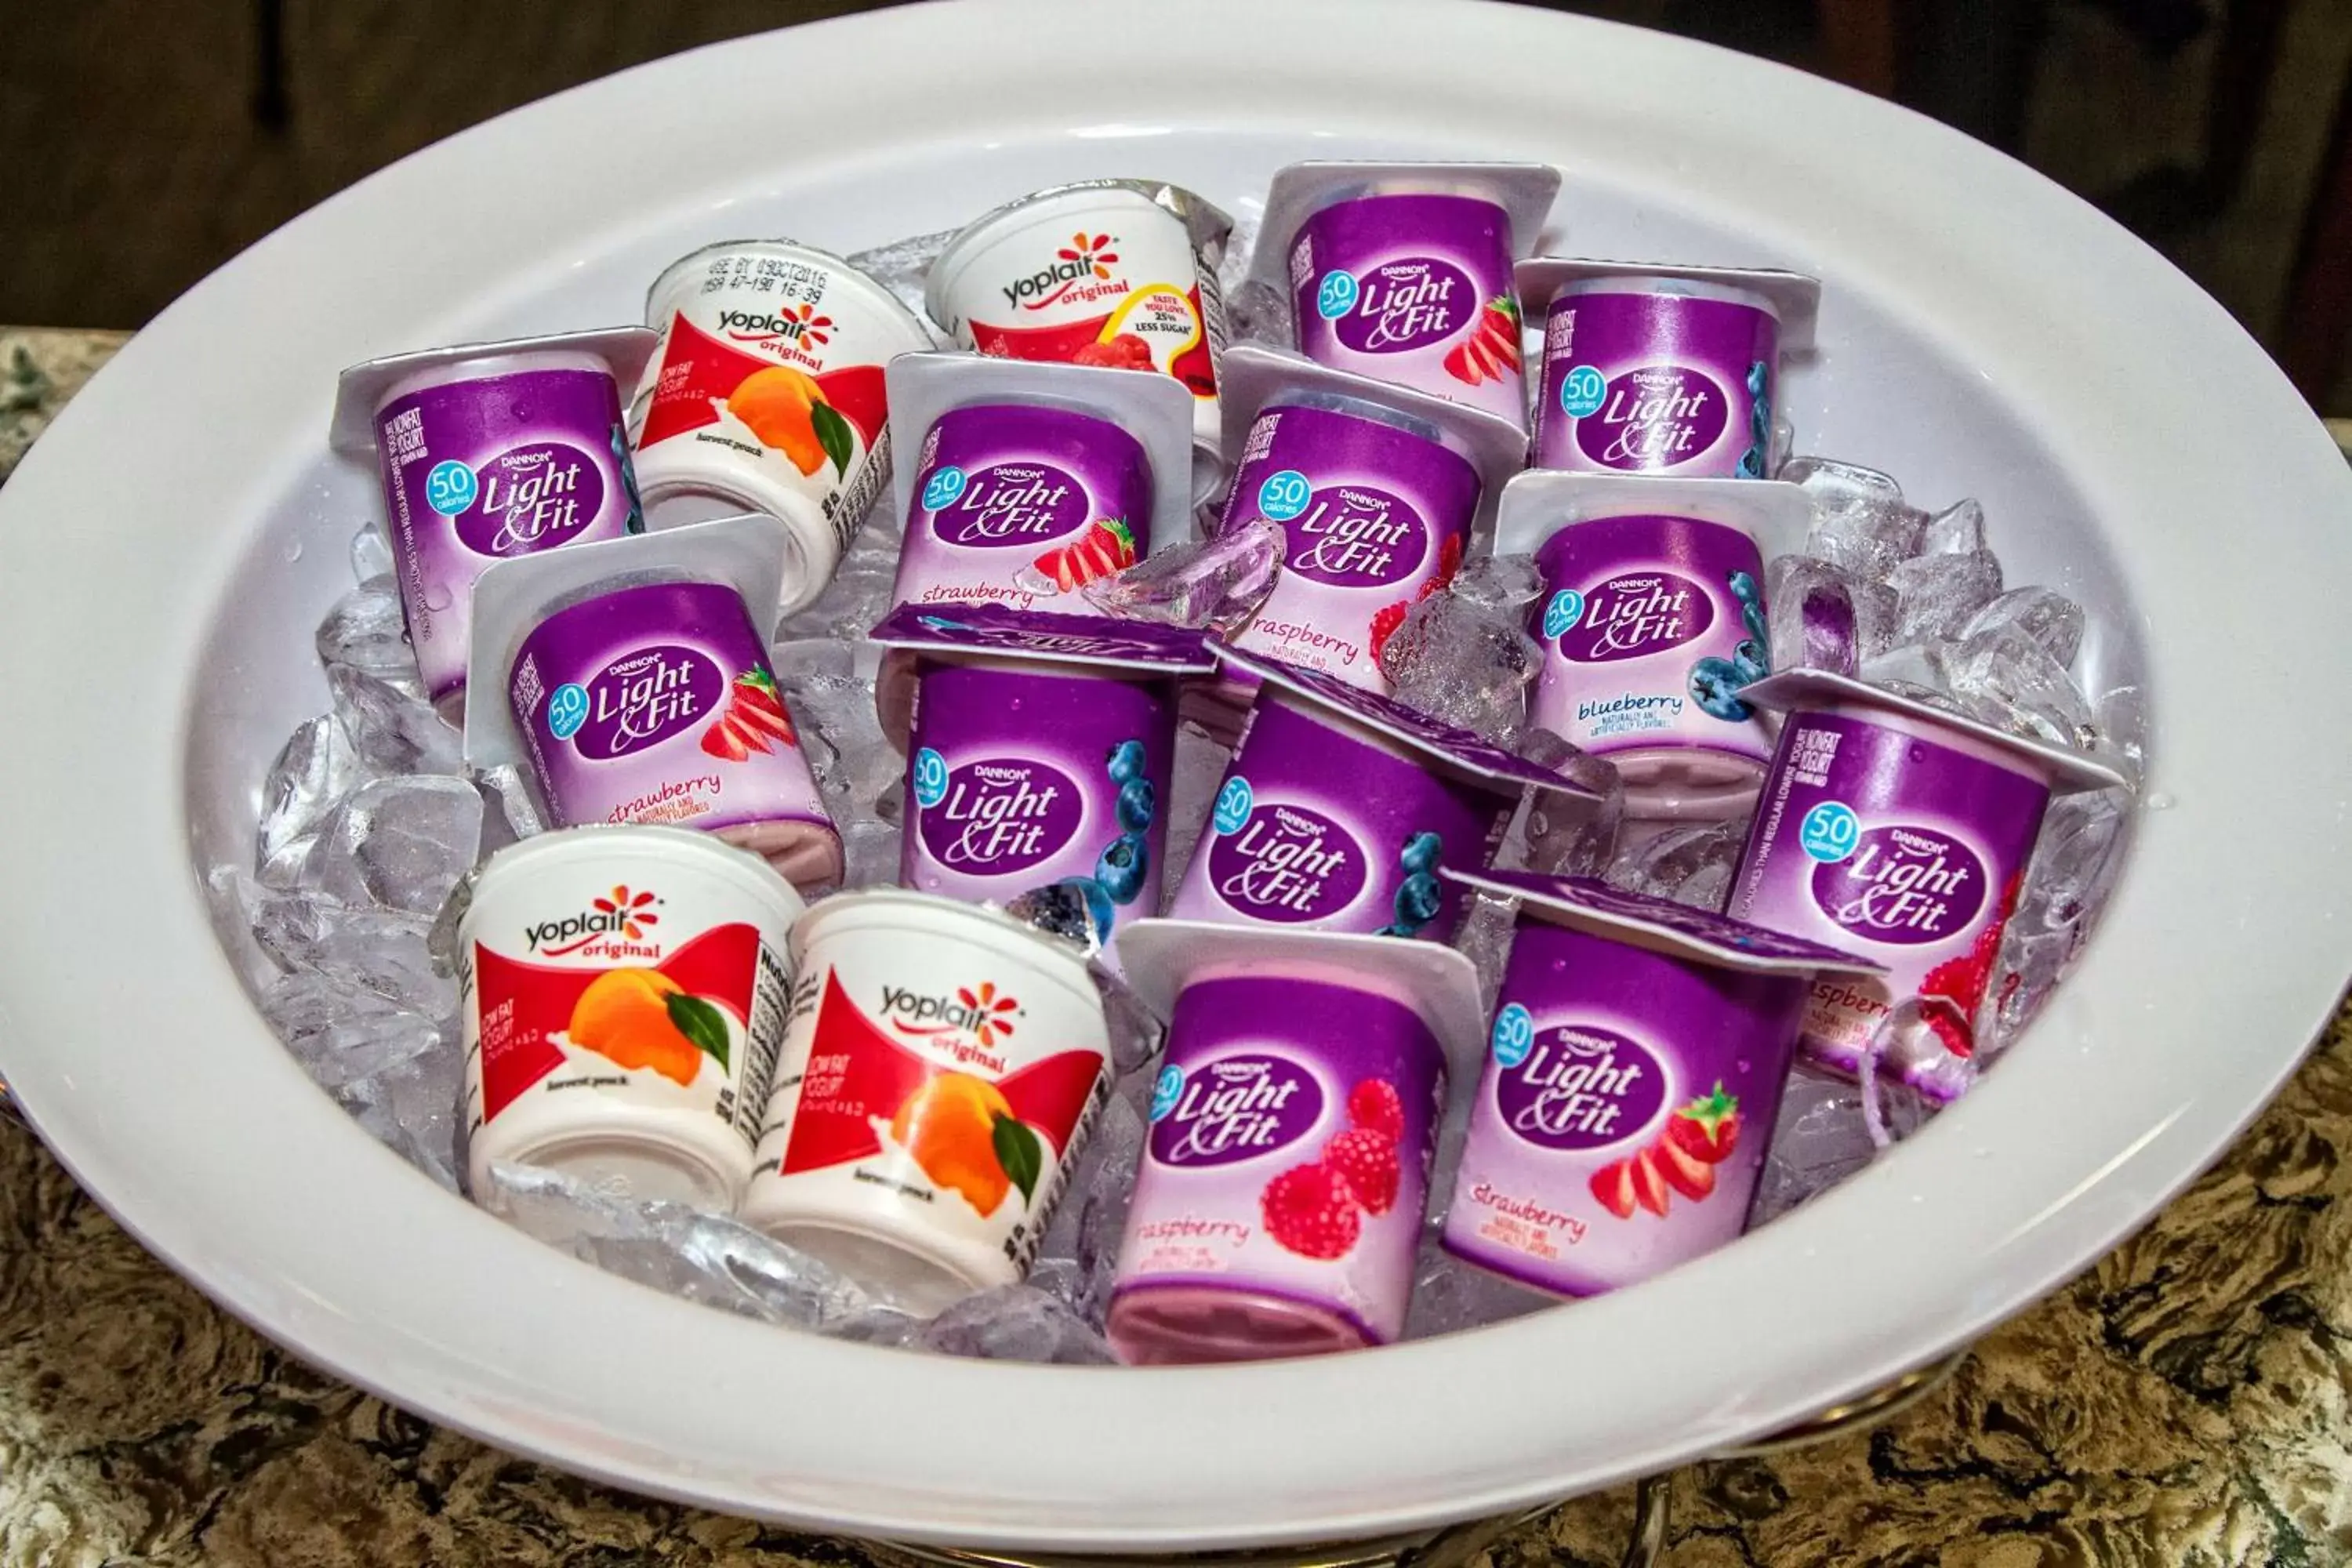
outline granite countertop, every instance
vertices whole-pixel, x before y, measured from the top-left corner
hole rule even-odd
[[[2352,1561],[2352,1011],[2345,1013],[2278,1100],[2211,1172],[2142,1232],[2070,1286],[1980,1342],[1954,1377],[1913,1410],[1880,1429],[1774,1457],[1693,1465],[1671,1477],[1670,1568],[1873,1563],[2021,1568],[2042,1565],[2321,1564]],[[781,1531],[616,1492],[481,1447],[312,1371],[221,1313],[121,1233],[19,1125],[0,1121],[0,1563],[81,1568],[130,1562],[306,1568],[417,1564],[845,1564],[867,1561],[856,1543]],[[121,333],[0,332],[0,478],[74,390],[122,342]],[[1572,1502],[1503,1538],[1492,1568],[1614,1564],[1633,1512],[1631,1488]]]

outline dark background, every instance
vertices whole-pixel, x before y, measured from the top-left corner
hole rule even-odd
[[[385,163],[492,114],[632,64],[720,38],[868,6],[851,0],[0,0],[0,324],[132,327],[268,229]],[[2339,168],[2339,103],[2352,55],[2352,0],[1559,0],[1560,6],[1700,37],[1821,71],[1921,108],[2011,152],[2115,213],[2175,258],[2277,353],[2324,411],[2352,414],[2346,330],[2352,325],[2352,170]]]

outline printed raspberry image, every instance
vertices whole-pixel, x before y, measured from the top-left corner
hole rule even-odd
[[[1381,1079],[1368,1079],[1358,1082],[1350,1090],[1347,1102],[1347,1114],[1352,1126],[1374,1132],[1393,1144],[1401,1141],[1404,1131],[1404,1117],[1399,1092],[1393,1084]]]
[[[1361,1207],[1372,1216],[1386,1214],[1396,1205],[1402,1173],[1396,1141],[1372,1130],[1360,1127],[1339,1131],[1326,1144],[1322,1162],[1341,1177]]]
[[[1261,1196],[1262,1214],[1268,1235],[1282,1247],[1302,1257],[1320,1260],[1335,1260],[1351,1250],[1361,1230],[1357,1200],[1346,1179],[1320,1162],[1286,1170],[1270,1180]]]

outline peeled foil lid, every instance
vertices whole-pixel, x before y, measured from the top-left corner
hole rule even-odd
[[[1519,901],[1520,919],[1537,918],[1622,943],[1713,966],[1761,973],[1802,974],[1823,971],[1882,973],[1886,966],[1870,959],[1659,898],[1622,889],[1595,879],[1551,877],[1531,872],[1466,869],[1441,867],[1440,875],[1465,886]]]
[[[928,655],[968,654],[1169,675],[1204,674],[1216,668],[1204,633],[1186,628],[1106,617],[1016,611],[993,605],[900,605],[867,633],[870,640],[886,647],[908,648]]]
[[[497,361],[522,355],[556,353],[583,354],[602,360],[614,376],[619,403],[625,405],[659,342],[659,334],[644,326],[623,326],[488,342],[467,343],[402,353],[362,362],[341,372],[329,435],[330,448],[346,458],[370,458],[375,455],[374,416],[390,388],[416,374],[439,369],[454,370],[476,361]],[[483,378],[504,373],[499,366],[488,364],[477,374]]]

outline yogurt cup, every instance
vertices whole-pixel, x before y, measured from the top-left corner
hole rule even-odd
[[[346,457],[376,457],[404,618],[428,697],[450,723],[462,722],[468,653],[467,626],[475,581],[496,562],[637,532],[643,525],[621,412],[619,384],[635,377],[654,347],[653,333],[626,328],[434,350],[366,362],[341,373],[330,444]]]
[[[1256,696],[1221,784],[1209,822],[1168,912],[1186,921],[1445,941],[1458,920],[1461,895],[1437,875],[1444,865],[1486,865],[1528,787],[1577,793],[1554,773],[1387,700],[1362,692],[1328,675],[1221,647],[1217,654],[1229,671],[1257,681]]]
[[[1119,571],[1160,547],[1190,538],[1191,400],[1181,386],[1164,378],[1122,375],[1109,369],[1051,363],[1016,363],[963,354],[902,355],[887,369],[894,448],[909,455],[897,475],[898,507],[906,525],[892,604],[997,603],[1017,610],[1087,611],[1076,593],[1086,582]]]
[[[1171,1019],[1165,1061],[1154,1084],[1149,1133],[1120,1249],[1107,1332],[1116,1352],[1130,1365],[1229,1362],[1342,1351],[1392,1342],[1403,1327],[1449,1073],[1473,1070],[1480,1036],[1475,967],[1452,949],[1326,933],[1250,932],[1172,920],[1143,921],[1120,935],[1126,973],[1147,1004]]]
[[[1765,559],[1801,547],[1811,511],[1797,487],[1772,481],[1686,480],[1538,472],[1518,476],[1506,489],[1496,528],[1497,552],[1534,554],[1544,588],[1529,612],[1528,630],[1544,650],[1528,720],[1615,765],[1625,784],[1627,812],[1639,820],[1713,820],[1748,810],[1772,751],[1768,718],[1740,697],[1741,689],[1768,673],[1770,644],[1763,591]]]
[[[1816,980],[1802,1017],[1802,1048],[1822,1066],[1851,1075],[1859,1069],[1882,1021],[1903,1001],[1919,1000],[1926,1026],[1895,1040],[1877,1066],[1939,1102],[1958,1098],[1973,1079],[1973,1024],[2051,795],[2122,786],[2124,780],[2103,763],[2041,742],[2028,742],[1827,672],[1798,671],[1773,677],[1742,694],[1758,705],[1788,710],[1727,907],[1730,916],[1865,955],[1885,966],[1883,977]]]
[[[1521,314],[1510,266],[1531,247],[1559,185],[1559,173],[1547,165],[1498,163],[1307,162],[1277,171],[1269,191],[1252,275],[1292,297],[1295,345],[1311,360],[1476,407],[1524,434],[1527,426]]]
[[[785,936],[805,908],[793,889],[758,858],[704,836],[667,828],[594,826],[551,832],[497,852],[475,879],[457,929],[468,1182],[478,1198],[488,1192],[491,1163],[513,1161],[561,1172],[614,1195],[679,1202],[722,1212],[732,1206],[751,1172],[753,1141],[784,1026],[788,992]]]
[[[561,825],[640,823],[693,826],[761,855],[794,885],[811,889],[839,879],[842,848],[771,668],[766,643],[750,605],[772,604],[782,553],[782,526],[754,514],[571,552],[558,561],[515,563],[484,577],[475,609],[476,679],[506,692],[507,703],[477,702],[467,714],[467,758],[478,766],[527,763],[552,818]]]
[[[1742,1234],[1768,1151],[1812,977],[1824,970],[1863,975],[1877,967],[1865,959],[1591,880],[1562,880],[1522,873],[1461,873],[1464,883],[1518,901],[1519,912],[1444,1226],[1442,1246],[1461,1258],[1538,1290],[1577,1298],[1620,1288],[1708,1252]]]
[[[661,334],[659,353],[647,366],[630,413],[638,478],[651,525],[656,529],[750,510],[777,517],[789,530],[780,607],[788,614],[814,600],[831,578],[850,539],[889,482],[891,463],[884,365],[898,354],[932,348],[930,334],[887,289],[835,255],[786,240],[740,240],[708,246],[669,265],[648,290],[646,318]]]
[[[948,606],[942,615],[907,605],[874,631],[876,639],[917,659],[917,686],[908,745],[908,812],[899,880],[924,892],[1001,904],[1042,885],[1079,883],[1102,944],[1120,924],[1156,912],[1160,902],[1181,676],[1205,673],[1213,665],[1200,633],[1095,618],[1027,615],[985,606]]]
[[[1107,1087],[1108,1034],[1098,994],[1080,956],[1000,912],[912,891],[877,889],[827,898],[793,927],[791,949],[797,979],[778,1071],[759,1141],[755,1173],[737,1215],[745,1223],[823,1259],[914,1313],[930,1315],[971,1292],[1019,1281],[1034,1259],[1045,1224]]]
[[[1192,395],[1196,440],[1213,448],[1218,440],[1217,361],[1225,347],[1226,324],[1216,277],[1231,220],[1189,190],[1150,181],[1110,178],[1048,188],[999,207],[967,226],[952,238],[929,268],[924,299],[928,313],[956,342],[989,356],[1151,371],[1171,378]]]
[[[1526,309],[1544,311],[1542,377],[1537,404],[1536,463],[1538,468],[1578,471],[1670,474],[1691,478],[1769,478],[1776,469],[1774,416],[1781,357],[1810,347],[1819,296],[1818,280],[1776,270],[1682,267],[1536,258],[1516,269]]]

